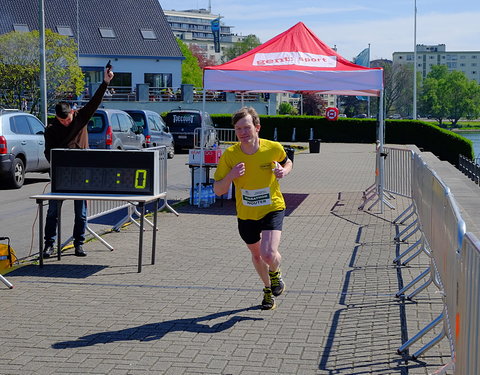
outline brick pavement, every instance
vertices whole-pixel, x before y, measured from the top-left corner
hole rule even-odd
[[[398,347],[441,312],[441,297],[432,286],[422,292],[414,302],[403,302],[393,297],[396,291],[427,267],[427,258],[420,256],[407,267],[395,268],[391,260],[409,244],[396,245],[392,239],[400,229],[390,222],[410,203],[402,198],[395,199],[396,210],[386,209],[381,215],[376,205],[370,212],[358,211],[362,191],[372,183],[374,168],[373,145],[341,144],[322,144],[320,154],[296,153],[293,173],[281,182],[288,206],[281,246],[284,278],[288,289],[277,301],[278,307],[275,311],[259,311],[262,286],[251,264],[248,252],[237,234],[233,203],[229,201],[204,209],[183,205],[178,206],[179,218],[170,213],[160,213],[156,265],[150,265],[149,252],[151,229],[146,228],[143,273],[137,273],[138,227],[132,225],[103,237],[117,249],[111,253],[97,241],[88,242],[85,247],[89,254],[87,258],[76,258],[68,250],[60,262],[48,259],[43,269],[33,265],[20,268],[7,275],[15,289],[0,288],[0,311],[3,323],[0,333],[0,374],[304,374],[429,374],[450,360],[448,344],[445,339],[417,361],[408,361],[395,353]],[[433,335],[414,345],[416,350]]]

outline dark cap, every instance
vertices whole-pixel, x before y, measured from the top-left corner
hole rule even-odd
[[[55,110],[56,116],[62,119],[63,119],[67,118],[71,111],[72,110],[70,104],[62,101],[63,102],[59,102],[55,107]]]

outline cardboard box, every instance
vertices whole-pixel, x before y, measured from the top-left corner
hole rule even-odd
[[[207,150],[203,151],[205,152],[204,162],[207,163],[217,164],[220,158],[221,154],[221,150],[216,149],[218,150]]]
[[[189,163],[192,164],[199,164],[201,161],[203,156],[203,160],[202,162],[206,164],[217,164],[220,158],[222,151],[218,149],[214,150],[203,150],[203,155],[201,149],[190,149],[189,152]]]

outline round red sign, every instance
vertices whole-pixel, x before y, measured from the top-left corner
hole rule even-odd
[[[334,107],[328,107],[326,110],[326,118],[331,121],[334,121],[338,119],[338,116],[339,112],[338,108]]]

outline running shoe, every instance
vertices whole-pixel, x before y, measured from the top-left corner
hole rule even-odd
[[[281,272],[279,268],[277,271],[273,272],[274,271],[269,271],[270,282],[271,284],[271,289],[274,296],[278,296],[282,294],[285,289],[285,284],[281,276]]]
[[[264,310],[271,310],[276,308],[276,306],[275,301],[273,297],[272,290],[269,288],[265,287],[263,290],[264,294],[264,297],[261,304],[261,309]]]

